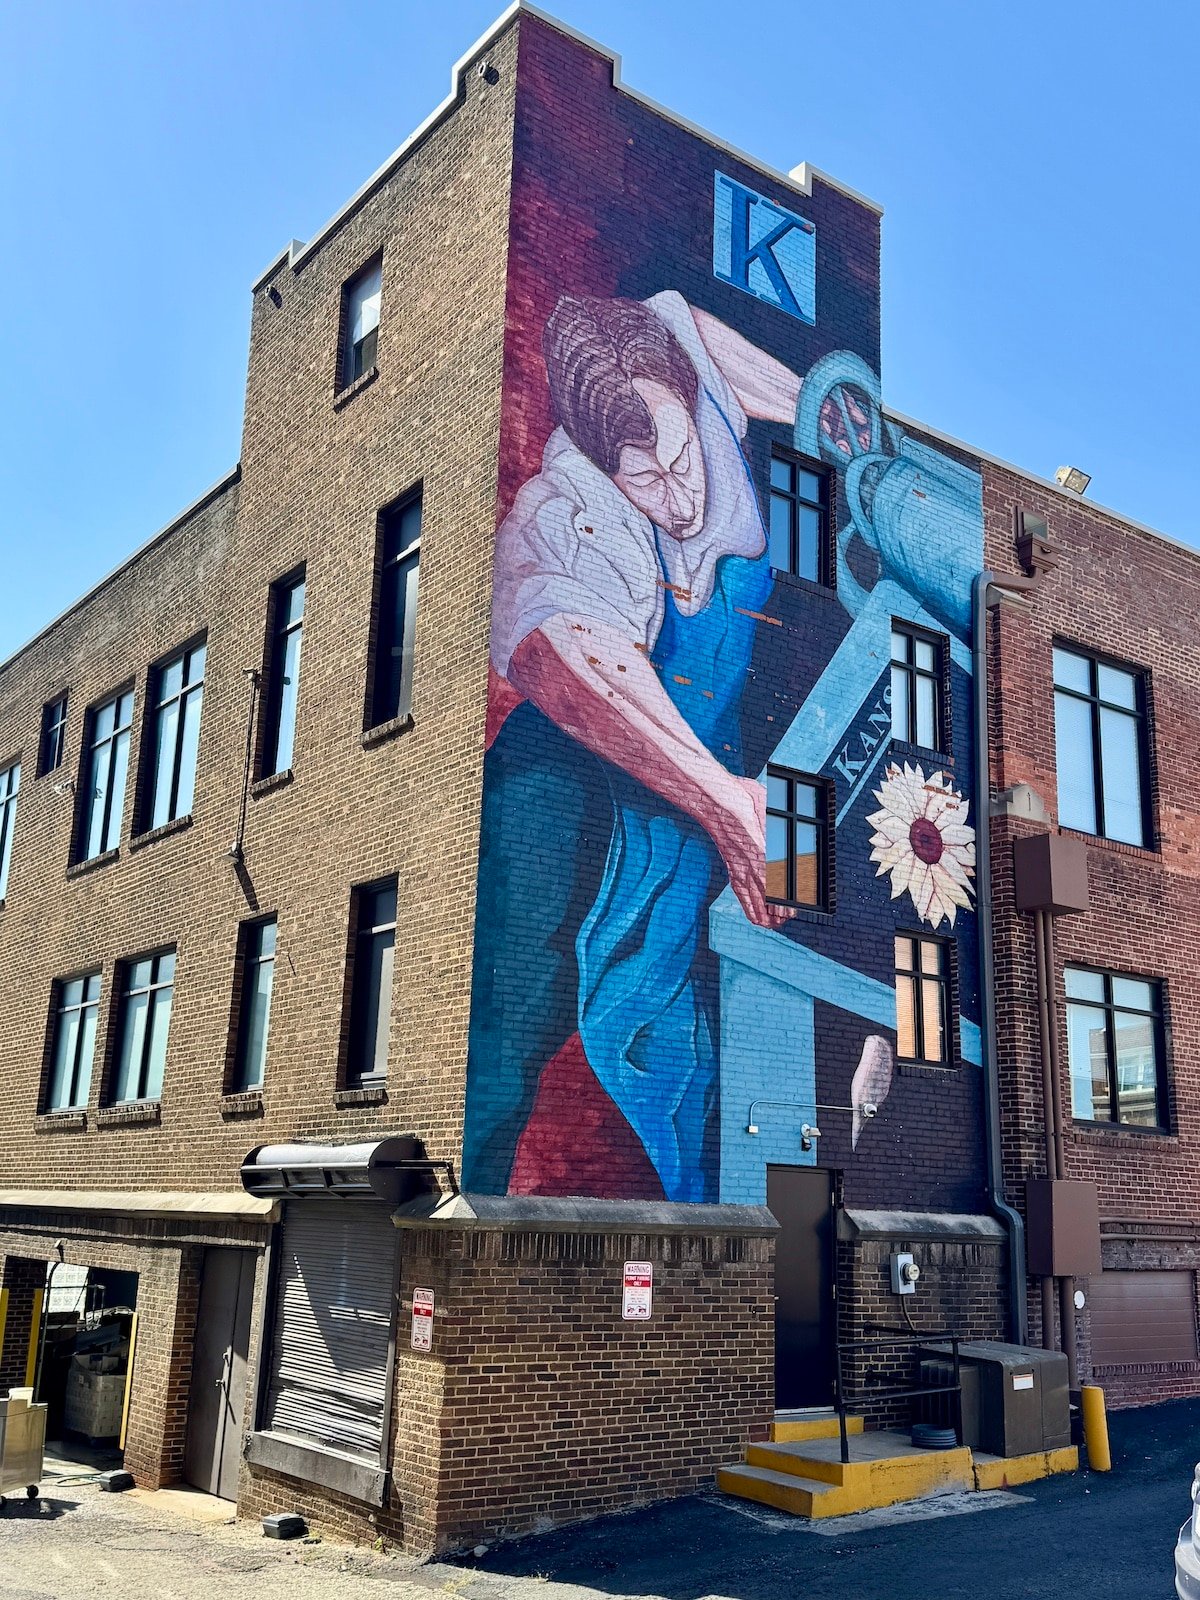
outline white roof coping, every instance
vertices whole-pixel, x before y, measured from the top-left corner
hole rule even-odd
[[[885,406],[884,412],[888,419],[1010,473],[1054,494],[1062,500],[1115,521],[1125,529],[1146,535],[1169,545],[1195,558],[1200,555],[1197,545],[1138,521],[1119,511],[1065,488],[1054,480],[1042,476],[910,416]]]
[[[241,1190],[209,1192],[138,1191],[33,1190],[1,1189],[0,1207],[52,1211],[63,1210],[170,1218],[205,1218],[210,1217],[270,1221],[277,1216],[277,1204],[273,1200],[252,1196]]]
[[[514,0],[452,66],[449,94],[315,234],[306,245],[293,240],[252,283],[252,292],[257,292],[285,261],[295,272],[338,226],[393,173],[406,157],[458,105],[460,82],[470,63],[506,30],[512,21],[522,13],[532,16],[612,62],[613,87],[671,122],[808,198],[816,179],[881,216],[884,207],[805,161],[787,173],[744,151],[622,81],[622,56],[603,44],[525,0]]]
[[[228,473],[212,485],[75,600],[48,622],[6,658],[0,661],[1,674],[36,643],[73,613],[85,605],[107,585],[195,514],[216,498],[240,478],[240,462]]]

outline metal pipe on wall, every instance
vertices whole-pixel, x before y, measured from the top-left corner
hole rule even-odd
[[[1044,913],[1042,930],[1049,1030],[1049,1067],[1054,1133],[1054,1156],[1058,1177],[1066,1178],[1066,1158],[1058,1018],[1057,985],[1057,969],[1053,915]],[[1069,1388],[1074,1391],[1078,1386],[1078,1375],[1073,1277],[1059,1278],[1059,1316],[1061,1347],[1067,1359]]]

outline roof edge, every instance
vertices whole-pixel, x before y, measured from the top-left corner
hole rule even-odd
[[[6,658],[0,661],[0,675],[51,631],[89,602],[111,582],[234,484],[240,480],[241,466],[240,461],[229,473],[212,485],[179,513],[63,610],[55,616]]]
[[[1200,558],[1200,547],[1133,518],[1115,509],[1066,489],[1054,480],[1045,478],[1006,459],[983,450],[973,444],[885,405],[883,411],[888,419],[973,456],[979,460],[1025,479],[1065,501],[1085,508],[1118,523],[1123,527],[1149,536],[1195,558]]]
[[[400,164],[460,103],[465,72],[475,58],[501,35],[520,14],[528,15],[599,54],[611,63],[613,87],[684,130],[707,141],[742,162],[805,197],[810,197],[816,180],[882,216],[883,206],[805,161],[786,172],[750,154],[622,81],[622,57],[609,47],[526,0],[514,0],[452,66],[450,92],[421,123],[304,245],[295,240],[278,253],[251,285],[251,292],[256,294],[285,263],[295,272],[392,174]]]

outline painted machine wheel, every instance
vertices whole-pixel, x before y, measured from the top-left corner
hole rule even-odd
[[[813,459],[819,459],[844,469],[861,457],[886,453],[879,378],[861,357],[849,351],[833,351],[813,365],[804,378],[796,414],[795,443],[798,450]]]

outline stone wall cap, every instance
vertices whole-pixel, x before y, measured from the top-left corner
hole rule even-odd
[[[1006,1236],[1002,1224],[995,1218],[980,1214],[947,1213],[899,1210],[865,1210],[854,1208],[839,1212],[839,1237],[844,1240],[865,1239],[943,1239],[1001,1239]]]
[[[273,1200],[252,1196],[241,1191],[196,1192],[148,1191],[23,1190],[3,1189],[0,1193],[0,1209],[51,1211],[74,1211],[156,1217],[219,1216],[269,1221],[276,1219],[278,1208]]]
[[[610,1231],[678,1233],[723,1233],[767,1235],[777,1232],[778,1224],[766,1206],[596,1199],[585,1197],[532,1197],[458,1193],[452,1196],[424,1195],[396,1209],[392,1218],[397,1227],[416,1228],[431,1226],[518,1231]]]

